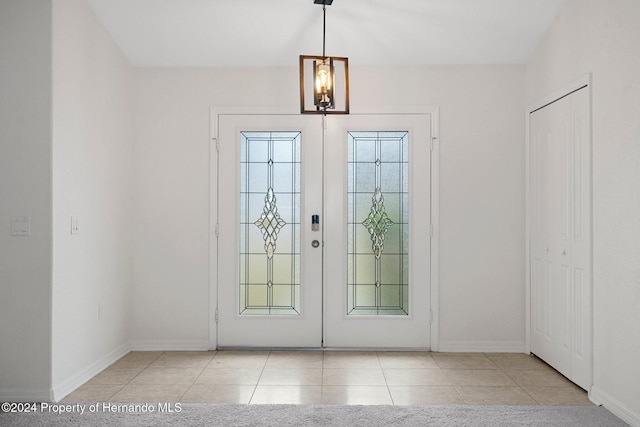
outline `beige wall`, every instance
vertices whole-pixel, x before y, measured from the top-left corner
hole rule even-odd
[[[0,400],[45,400],[50,398],[51,378],[51,244],[51,58],[51,5],[49,0],[18,1],[0,0]],[[14,237],[10,232],[11,216],[29,216],[31,220],[31,236]]]
[[[133,71],[118,48],[84,0],[53,0],[53,49],[53,259],[52,371],[54,395],[59,399],[129,350],[130,306],[132,279],[132,214],[131,183],[132,133],[133,129],[132,98]],[[79,234],[71,235],[71,216],[78,218]]]
[[[440,107],[441,160],[440,343],[441,349],[524,351],[524,121],[523,114],[524,66],[426,66],[422,67],[397,67],[355,68],[351,70],[351,100],[353,109],[406,107],[431,105]],[[133,342],[142,349],[161,346],[206,347],[208,338],[209,198],[209,110],[210,106],[285,107],[296,113],[298,102],[297,68],[277,69],[237,68],[203,69],[135,69],[135,97],[134,195],[135,203]]]

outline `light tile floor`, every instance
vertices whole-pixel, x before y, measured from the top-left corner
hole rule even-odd
[[[65,398],[63,402],[180,402],[264,404],[306,404],[419,405],[442,404],[506,405],[591,405],[585,392],[536,357],[523,354],[484,353],[376,352],[317,351],[211,351],[207,352],[130,352]]]

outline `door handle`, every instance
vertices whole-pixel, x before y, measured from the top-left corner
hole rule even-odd
[[[318,248],[320,246],[320,242],[317,240],[313,240],[311,243],[312,247],[314,248]]]

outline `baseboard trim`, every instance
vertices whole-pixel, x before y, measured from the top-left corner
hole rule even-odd
[[[507,341],[450,341],[440,340],[438,351],[441,352],[477,352],[494,353],[498,352],[511,353],[525,353],[525,343],[519,341],[515,342]]]
[[[48,389],[0,389],[0,402],[50,402],[52,399],[52,391]]]
[[[637,413],[595,385],[591,387],[591,392],[589,395],[590,400],[595,404],[603,406],[612,413],[624,421],[632,426],[640,426],[640,413]]]
[[[131,349],[134,351],[205,351],[209,350],[209,344],[208,340],[174,340],[176,341],[168,340],[140,340],[131,342]]]
[[[58,384],[54,384],[52,391],[52,399],[55,403],[59,401],[106,368],[131,351],[131,345],[128,343],[122,345],[106,355],[102,357],[95,362]]]

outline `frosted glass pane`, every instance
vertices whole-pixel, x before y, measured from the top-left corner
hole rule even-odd
[[[251,307],[263,307],[267,305],[267,285],[247,285],[247,305]]]
[[[246,193],[241,193],[240,196],[240,207],[239,211],[240,215],[240,222],[247,222],[248,220],[248,214],[247,203],[248,197]]]
[[[347,227],[347,237],[348,235],[347,244],[347,253],[350,254],[354,252],[355,252],[355,240],[353,237],[356,229],[357,229],[355,225],[353,224],[348,224]]]
[[[404,285],[408,285],[409,283],[409,263],[408,256],[403,256],[402,261],[403,268],[402,275],[402,284]]]
[[[255,140],[253,141],[249,140],[246,150],[248,155],[247,157],[249,162],[257,162],[261,163],[269,161],[268,148],[268,144],[261,140]]]
[[[380,158],[382,162],[398,162],[402,160],[402,145],[400,140],[396,139],[392,139],[381,144],[381,153]]]
[[[383,285],[380,289],[380,305],[388,307],[402,307],[402,294],[401,296],[402,288],[400,285]]]
[[[376,292],[377,288],[373,285],[355,285],[355,307],[376,307]]]
[[[402,302],[402,306],[407,312],[408,314],[409,300],[409,287],[407,284],[403,284],[405,285],[402,285],[403,292],[402,294],[403,298]]]
[[[375,256],[367,254],[369,255],[354,255],[354,265],[356,281],[355,283],[362,284],[364,283],[369,284],[375,284]]]
[[[289,193],[293,192],[295,187],[294,180],[296,178],[293,174],[293,165],[290,163],[274,163],[273,168],[273,188],[280,194],[285,193]]]
[[[404,162],[408,162],[409,160],[409,144],[408,137],[405,137],[402,141],[402,159]]]
[[[347,258],[348,277],[347,278],[348,287],[355,283],[355,270],[354,266],[355,261],[355,257],[352,253],[348,253]]]
[[[249,203],[247,209],[247,223],[253,224],[260,216],[263,210],[266,189],[264,189],[259,193],[254,193],[246,194]]]
[[[379,139],[388,140],[405,140],[408,136],[408,132],[406,131],[382,131],[380,132],[376,132],[376,134]]]
[[[388,254],[381,259],[382,266],[381,271],[382,283],[386,285],[387,284],[397,284],[401,283],[400,277],[401,267],[401,257],[398,255],[392,255]]]
[[[266,283],[267,263],[267,259],[261,254],[259,255],[248,255],[246,268],[248,269],[248,283],[255,284]]]
[[[355,191],[355,182],[354,180],[355,176],[354,172],[355,164],[351,163],[347,163],[347,174],[348,178],[347,183],[347,189],[348,193],[351,193]]]
[[[294,287],[290,285],[273,285],[273,307],[294,307]]]
[[[248,243],[247,252],[254,254],[260,254],[264,253],[264,241],[261,234],[257,228],[253,227],[243,227],[241,234],[241,238],[245,236],[249,239],[247,241]]]
[[[286,255],[274,255],[273,260],[273,284],[292,284],[293,275],[293,257]]]
[[[240,149],[240,161],[241,163],[246,162],[248,161],[247,146],[246,140],[243,136],[243,138],[241,138]],[[243,175],[242,173],[241,176]]]
[[[402,253],[407,254],[408,254],[409,236],[409,227],[407,226],[403,226],[401,227],[402,233]]]
[[[251,163],[243,165],[246,167],[249,166],[248,183],[249,181],[248,192],[259,192],[264,194],[268,187],[268,183],[267,179],[268,175],[268,168],[266,164],[256,164]]]
[[[301,185],[300,180],[300,163],[295,163],[294,166],[294,175],[296,178],[294,181],[294,187],[293,191],[296,193],[300,193],[300,189]]]
[[[355,253],[361,254],[365,254],[370,255],[372,251],[372,241],[369,232],[363,227],[361,226],[356,228],[355,243]]]
[[[293,227],[285,227],[278,233],[277,247],[277,251],[274,255],[274,261],[276,257],[286,256],[285,257],[290,259],[290,255],[294,252],[293,247]]]
[[[355,144],[355,151],[353,161],[358,162],[375,162],[376,158],[376,141],[372,139],[358,139]]]
[[[301,242],[300,235],[301,237],[300,225],[298,224],[292,224],[291,228],[292,228],[294,248],[293,251],[297,256],[298,261],[299,260],[300,254],[300,246]],[[299,283],[299,279],[300,278],[296,279],[296,283]]]
[[[384,193],[401,191],[402,178],[401,171],[401,164],[395,163],[382,163],[380,166],[380,187],[383,192]]]
[[[272,160],[275,162],[290,162],[295,161],[295,155],[293,152],[293,144],[291,140],[274,140],[273,143],[273,153]]]
[[[376,185],[376,167],[375,163],[357,163],[355,166],[355,192],[368,192],[372,193],[375,189]]]
[[[406,163],[402,164],[402,185],[403,191],[407,191],[409,184],[409,169],[408,165]]]
[[[242,254],[241,253],[239,257],[240,273],[240,280],[241,284],[245,284],[248,282],[248,278],[247,259],[248,255]],[[241,288],[244,289],[243,285]]]
[[[402,196],[402,222],[404,223],[408,223],[409,221],[409,197],[407,193],[403,193]]]
[[[294,260],[294,272],[293,283],[297,285],[299,288],[301,281],[300,277],[301,267],[301,259],[300,255],[297,255]],[[296,305],[297,308],[300,305]]]

